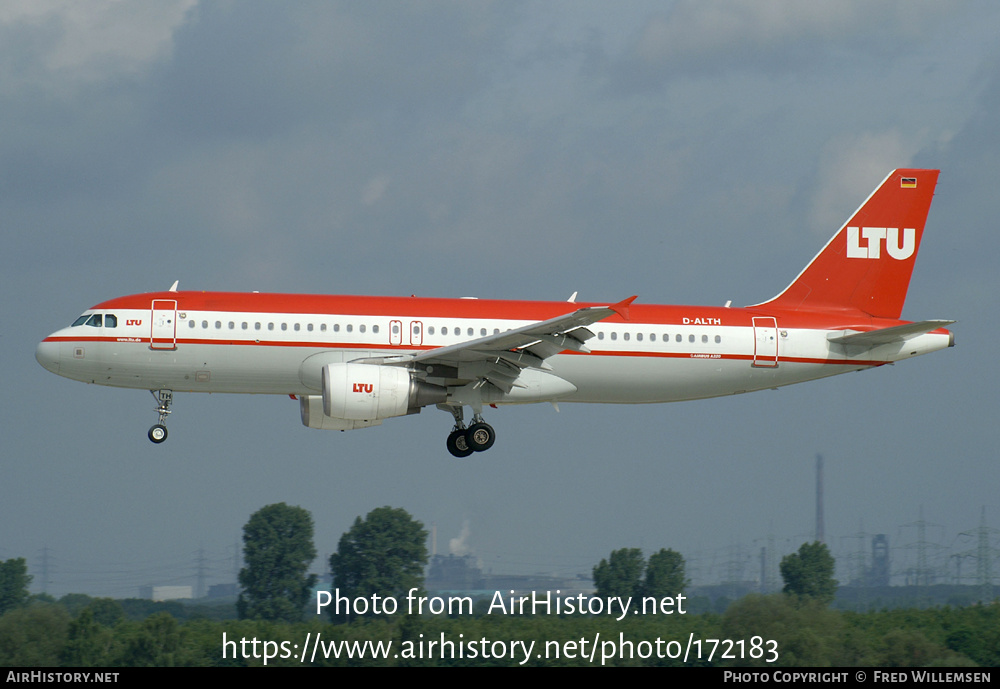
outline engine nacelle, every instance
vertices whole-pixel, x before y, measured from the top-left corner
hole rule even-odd
[[[315,429],[344,431],[373,426],[381,425],[382,420],[352,420],[328,417],[324,414],[322,397],[317,395],[299,396],[301,418],[303,425]]]
[[[423,406],[446,402],[447,390],[443,387],[413,379],[409,371],[398,367],[355,363],[332,363],[324,366],[322,372],[323,408],[324,415],[335,418],[353,420],[372,420],[389,418],[413,413]]]

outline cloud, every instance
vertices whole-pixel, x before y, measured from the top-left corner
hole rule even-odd
[[[84,0],[71,2],[56,0],[14,0],[0,4],[0,44],[8,47],[1,52],[16,51],[19,59],[6,61],[4,80],[9,86],[11,73],[31,66],[30,74],[21,71],[21,76],[47,80],[51,77],[61,84],[94,82],[125,73],[134,73],[155,60],[170,54],[174,34],[196,4],[196,0],[166,0],[150,3],[125,3],[118,0]]]
[[[945,9],[939,3],[909,2],[869,3],[861,1],[827,0],[805,3],[789,0],[682,0],[672,5],[668,13],[652,15],[645,23],[614,73],[627,81],[654,81],[680,73],[720,73],[729,69],[743,70],[754,69],[781,73],[818,65],[840,65],[853,56],[890,55],[895,51],[909,51],[912,39],[926,32]],[[833,56],[826,50],[832,46],[836,49]]]
[[[897,129],[876,133],[870,132],[839,137],[828,143],[819,163],[816,191],[810,210],[810,226],[818,235],[826,236],[845,223],[851,211],[857,207],[888,173],[897,168],[909,166],[912,159],[922,147],[922,141],[907,138]]]
[[[388,188],[390,180],[387,175],[382,174],[374,177],[365,184],[362,190],[361,201],[366,206],[370,206],[378,202],[383,196]]]

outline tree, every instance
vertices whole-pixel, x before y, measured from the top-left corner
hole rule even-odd
[[[593,568],[593,577],[597,596],[604,597],[616,596],[622,598],[634,597],[642,595],[642,578],[645,567],[645,561],[641,550],[637,548],[625,548],[612,551],[609,560],[602,559],[600,563]]]
[[[309,566],[316,556],[316,550],[313,544],[313,521],[309,512],[302,508],[279,503],[264,507],[253,514],[244,527],[244,566],[238,575],[242,590],[236,603],[240,618],[254,618],[290,622],[299,621],[316,580],[316,575],[306,575]]]
[[[658,598],[676,595],[683,592],[689,582],[685,576],[685,561],[681,554],[671,549],[662,549],[650,556],[646,566],[643,590],[643,596],[652,596]]]
[[[833,579],[835,561],[825,544],[820,542],[804,543],[797,552],[783,557],[780,564],[780,569],[784,584],[783,593],[809,597],[825,604],[832,602],[839,582]]]
[[[366,598],[369,604],[366,616],[374,616],[373,595],[383,599],[390,597],[398,599],[412,588],[423,589],[424,571],[428,558],[426,543],[428,534],[423,525],[403,509],[385,506],[371,511],[363,521],[359,515],[353,525],[340,539],[337,551],[329,558],[334,584],[340,596],[351,599]],[[343,615],[330,606],[330,615],[335,620],[350,619],[353,614]]]
[[[604,559],[592,569],[596,595],[603,597],[633,598],[633,604],[637,604],[641,598],[648,596],[659,598],[674,596],[682,592],[689,583],[685,576],[685,563],[682,555],[671,549],[662,549],[651,555],[648,564],[639,548],[623,548],[612,552],[609,559]]]
[[[17,558],[0,562],[0,615],[26,604],[29,597],[28,588],[33,577],[28,575],[25,558]]]

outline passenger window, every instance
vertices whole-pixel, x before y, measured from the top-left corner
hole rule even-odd
[[[208,321],[207,320],[203,320],[202,323],[202,327],[203,329],[207,329],[209,325]]]
[[[261,330],[261,323],[259,322],[255,322],[255,326],[254,329],[258,331]]]
[[[379,333],[379,327],[378,325],[374,325],[372,329],[373,333]]]
[[[338,332],[340,331],[340,327],[339,323],[333,325],[333,330],[334,332]]]
[[[242,322],[241,326],[243,330],[247,330],[248,328],[248,322]]]
[[[117,328],[117,317],[113,314],[106,314],[105,319],[105,327],[110,328]]]
[[[296,322],[294,325],[294,329],[296,332],[300,331],[300,323]]]
[[[222,322],[220,321],[216,321],[215,323],[215,327],[217,330],[222,328]]]
[[[473,328],[469,327],[467,330],[467,335],[469,336],[473,336],[474,332]]]
[[[231,330],[235,328],[235,324],[233,321],[229,321],[228,324],[228,328]]]
[[[192,320],[190,321],[189,322],[189,328],[193,328],[192,329],[196,327],[196,323]]]
[[[610,334],[610,336],[611,340],[616,341],[617,339],[617,333],[616,331],[612,331]]]
[[[690,334],[688,338],[689,342],[691,343],[695,342],[695,336],[692,334]]]
[[[268,329],[269,331],[273,331],[274,329],[274,324],[273,322],[269,322],[268,325]]]
[[[281,330],[283,331],[287,331],[287,323],[282,323],[281,326]]]
[[[312,323],[309,323],[307,326],[307,330],[311,333],[314,329],[314,327]]]
[[[456,336],[460,336],[461,334],[461,332],[460,327],[455,327],[454,329],[454,333]]]
[[[702,343],[707,343],[708,341],[708,336],[704,334],[702,336]]]
[[[656,341],[656,334],[654,333],[650,333],[649,337],[650,339],[650,341]]]
[[[604,333],[603,331],[599,331],[598,334],[598,339],[600,340],[604,340]]]
[[[359,332],[361,333],[365,333],[366,331],[366,326],[363,324],[359,326]]]
[[[498,328],[494,328],[493,334],[496,335],[500,332]]]
[[[630,334],[629,332],[625,332],[623,336],[624,341],[628,341],[630,338]]]
[[[323,322],[320,326],[321,333],[322,332],[326,332],[327,328],[327,325],[324,323]]]
[[[679,343],[682,342],[682,336],[681,334],[677,334],[675,337],[675,341]]]
[[[485,328],[481,328],[480,333],[481,336],[486,336],[487,332],[487,331]]]
[[[353,331],[353,325],[351,324],[347,324],[346,329],[347,332],[350,333]]]
[[[428,333],[429,335],[433,335],[435,334],[435,330],[434,326],[429,326],[428,329]]]
[[[722,336],[716,335],[714,339],[716,344],[721,343],[721,337]]]

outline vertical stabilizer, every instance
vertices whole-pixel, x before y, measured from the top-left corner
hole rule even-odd
[[[758,305],[789,310],[858,311],[880,318],[898,319],[901,313],[938,177],[939,170],[897,169],[889,175],[811,262],[787,288],[772,300]]]

